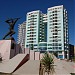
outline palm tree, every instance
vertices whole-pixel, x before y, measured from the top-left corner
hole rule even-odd
[[[54,72],[54,60],[52,59],[54,59],[53,55],[50,55],[50,54],[46,52],[41,60],[41,62],[44,72],[47,72],[48,75],[51,74],[55,73]]]

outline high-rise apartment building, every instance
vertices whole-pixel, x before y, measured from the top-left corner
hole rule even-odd
[[[25,48],[30,48],[30,50],[41,51],[48,51],[52,53],[55,53],[56,54],[58,58],[65,59],[63,58],[68,58],[69,54],[68,56],[69,52],[69,44],[68,29],[68,25],[67,12],[65,8],[64,9],[63,5],[59,5],[61,6],[56,6],[49,8],[48,7],[47,14],[44,14],[40,11],[39,10],[30,12],[27,13],[26,24],[26,37],[25,44]]]
[[[69,48],[69,44],[68,33],[68,24],[67,13],[66,9],[64,9],[63,5],[59,5],[61,6],[56,6],[49,8],[48,7],[47,14],[48,19],[47,22],[47,35],[48,33],[47,38],[47,51],[53,52],[57,52],[58,56],[58,58],[63,58],[64,60],[65,57],[68,58],[68,53],[67,53]]]
[[[19,24],[18,29],[18,41],[17,41],[19,45],[20,43],[22,50],[24,50],[25,46],[25,41],[26,29],[26,22],[21,23],[23,24]]]
[[[33,49],[38,51],[39,49],[39,43],[41,42],[45,42],[47,40],[45,35],[47,35],[44,33],[47,33],[43,31],[47,30],[46,25],[48,23],[45,23],[46,19],[46,15],[41,12],[42,11],[36,10],[38,11],[34,11],[27,13],[26,27],[26,38],[25,45],[26,43],[25,48],[28,48]],[[45,17],[45,19],[42,18]],[[44,19],[44,24],[43,22]]]

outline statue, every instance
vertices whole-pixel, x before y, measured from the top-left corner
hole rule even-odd
[[[21,18],[16,18],[14,19],[9,19],[5,21],[5,22],[9,24],[10,28],[9,26],[9,31],[3,38],[4,40],[7,36],[11,36],[9,37],[12,38],[12,35],[15,34],[14,27],[14,26],[18,19],[19,19]]]

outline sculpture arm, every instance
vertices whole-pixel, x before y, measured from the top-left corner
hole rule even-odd
[[[15,18],[15,19],[11,21],[13,21],[13,25],[15,25],[15,23],[16,23],[18,19],[21,19],[19,18]]]

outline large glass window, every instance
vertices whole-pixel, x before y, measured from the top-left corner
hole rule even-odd
[[[34,44],[34,46],[37,46],[37,44]]]
[[[52,44],[48,44],[48,46],[52,46]]]
[[[52,49],[52,47],[47,48],[50,49]]]

